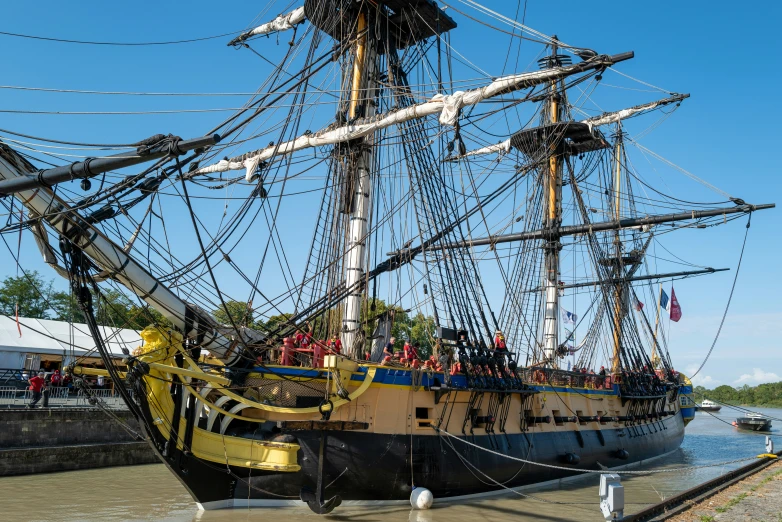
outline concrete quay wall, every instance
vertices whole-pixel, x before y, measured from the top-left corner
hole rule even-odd
[[[139,440],[102,411],[93,409],[50,408],[44,409],[22,410],[18,409],[0,410],[0,476],[20,475],[158,462],[156,455],[145,441]],[[116,416],[129,426],[132,431],[140,433],[139,425],[128,411],[112,411]]]

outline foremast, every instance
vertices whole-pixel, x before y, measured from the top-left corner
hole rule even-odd
[[[366,246],[370,205],[371,183],[371,172],[374,135],[370,134],[350,144],[351,150],[347,176],[354,181],[344,184],[345,189],[353,192],[345,195],[347,200],[352,202],[346,209],[349,215],[348,232],[344,265],[344,276],[346,288],[353,289],[344,300],[341,339],[348,355],[358,359],[362,356],[363,340],[361,322],[361,310],[363,298],[363,286],[361,282],[366,276]],[[358,13],[356,28],[356,41],[354,45],[354,60],[351,72],[348,116],[349,122],[373,114],[375,105],[375,75],[377,56],[373,38],[367,38],[367,13],[363,10]]]

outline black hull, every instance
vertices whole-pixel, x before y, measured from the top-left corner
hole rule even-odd
[[[353,431],[326,431],[327,441],[323,483],[328,485],[324,498],[339,495],[343,501],[391,502],[409,500],[412,483],[430,489],[436,499],[481,495],[503,489],[491,481],[496,481],[512,488],[535,484],[578,474],[576,469],[601,469],[600,466],[615,467],[653,458],[677,449],[683,440],[684,424],[681,413],[667,419],[629,428],[604,427],[600,430],[573,430],[544,433],[531,430],[525,434],[468,436],[463,439],[498,453],[494,454],[467,445],[444,435],[420,435],[412,437],[412,481],[411,476],[411,436],[365,433]],[[162,459],[188,489],[203,509],[247,506],[306,505],[299,500],[301,488],[316,489],[321,431],[290,432],[301,446],[298,455],[301,471],[293,473],[269,472],[233,467],[228,472],[227,465],[204,461],[177,450]],[[542,463],[568,467],[575,471],[558,470],[509,460],[504,454]],[[576,454],[581,460],[576,467],[563,464],[566,453]]]
[[[740,429],[750,431],[755,431],[759,432],[770,431],[771,426],[771,422],[759,423],[756,422],[752,423],[747,422],[737,421],[736,426]]]

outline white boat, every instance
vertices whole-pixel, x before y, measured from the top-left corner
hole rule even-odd
[[[716,412],[720,410],[721,406],[713,401],[706,399],[704,399],[701,404],[696,406],[696,411]]]

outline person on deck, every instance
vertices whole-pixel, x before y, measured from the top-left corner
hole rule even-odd
[[[602,389],[606,384],[606,370],[604,366],[601,366],[599,373],[598,371],[599,379],[598,384],[599,384],[598,388]]]
[[[30,385],[29,388],[32,392],[32,400],[27,406],[27,408],[34,408],[40,400],[42,395],[42,391],[45,384],[44,377],[44,372],[39,372],[37,375],[29,379],[28,381]]]
[[[298,347],[302,347],[302,343],[304,339],[304,335],[300,330],[296,330],[295,337],[295,346]]]
[[[495,350],[502,352],[507,352],[507,347],[506,342],[504,336],[500,330],[497,330],[495,336],[494,342]]]
[[[62,382],[62,377],[58,368],[51,376],[51,382],[52,386],[57,387],[61,386]]]
[[[389,341],[385,346],[383,350],[383,357],[388,357],[393,358],[394,354],[394,351],[395,337],[391,337]]]
[[[457,342],[457,345],[462,348],[472,348],[472,345],[467,336],[466,332],[460,332],[459,334],[459,338]]]
[[[414,360],[418,360],[419,358],[416,346],[410,344],[409,341],[406,341],[404,347],[404,356],[408,362],[412,362]]]
[[[342,344],[342,343],[339,337],[335,335],[336,336],[333,336],[329,342],[328,346],[331,351],[337,354],[341,354]]]

